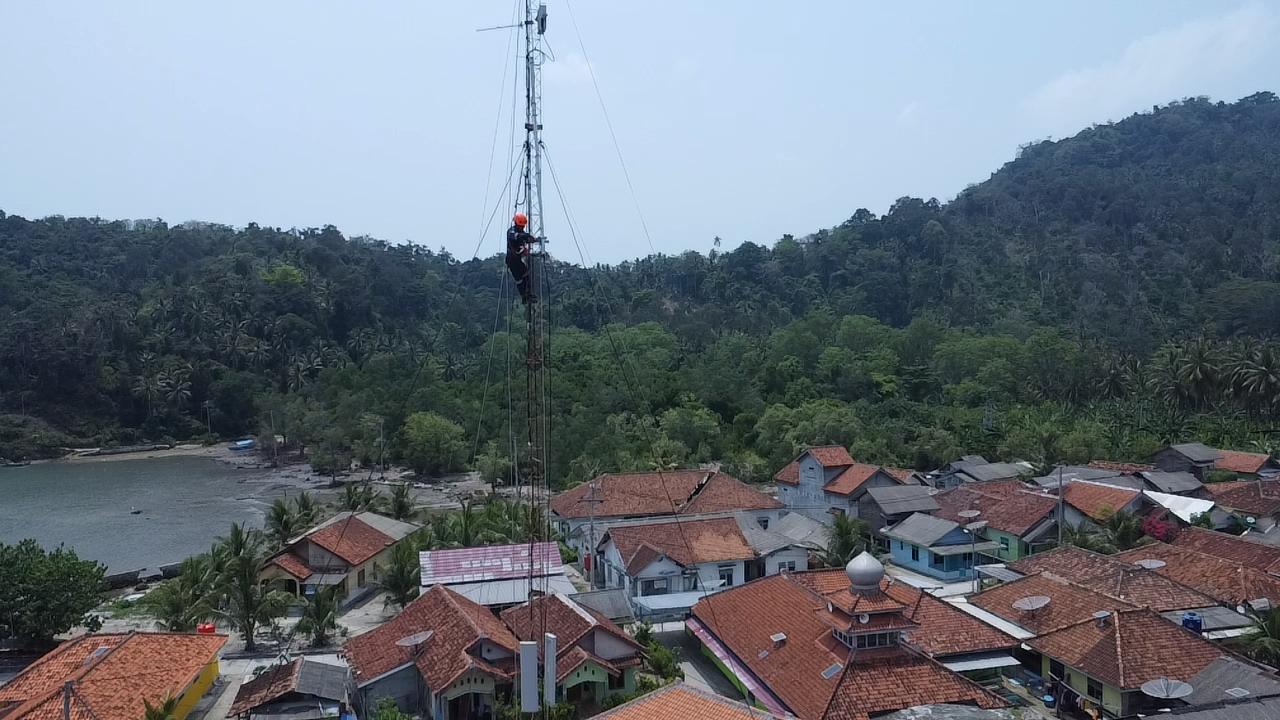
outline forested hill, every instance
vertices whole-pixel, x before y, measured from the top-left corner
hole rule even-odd
[[[1048,459],[1083,455],[1140,456],[1157,442],[1196,434],[1225,446],[1267,441],[1258,424],[1280,407],[1280,368],[1269,347],[1236,337],[1272,335],[1280,328],[1276,257],[1280,256],[1280,102],[1269,92],[1228,104],[1188,99],[1059,141],[1030,144],[1015,159],[947,204],[903,197],[883,218],[861,209],[837,227],[765,246],[746,242],[730,252],[658,256],[591,270],[558,261],[552,271],[553,474],[578,479],[591,470],[721,460],[746,477],[768,476],[800,443],[848,443],[863,460],[927,466],[962,450]],[[53,217],[34,221],[0,215],[0,457],[48,454],[68,443],[117,443],[259,432],[266,419],[319,463],[371,458],[382,426],[395,456],[429,471],[462,466],[478,455],[487,471],[498,472],[509,441],[506,384],[508,343],[497,297],[505,275],[499,257],[461,262],[445,253],[343,235],[333,227],[305,230]],[[510,313],[514,334],[522,331],[521,314]]]

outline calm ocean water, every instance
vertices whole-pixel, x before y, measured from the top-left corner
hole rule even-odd
[[[0,467],[0,542],[9,543],[32,537],[48,548],[64,543],[82,557],[101,561],[114,573],[175,562],[208,549],[215,537],[225,534],[233,520],[261,528],[269,498],[280,493],[262,471],[238,469],[208,458],[190,456],[86,463],[47,463],[18,468]],[[130,514],[134,507],[142,512],[137,515]]]

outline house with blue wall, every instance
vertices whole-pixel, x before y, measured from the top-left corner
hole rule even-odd
[[[870,524],[878,518],[878,511],[867,494],[873,488],[896,487],[921,484],[914,471],[856,462],[842,446],[822,446],[809,448],[775,475],[779,499],[787,509],[830,525],[838,515],[860,518]]]
[[[918,512],[883,530],[883,534],[889,541],[890,551],[894,564],[945,581],[957,581],[973,578],[973,565],[991,561],[982,553],[993,553],[1000,545],[979,536],[975,544],[972,533],[956,522]],[[975,551],[979,556],[978,563],[973,562]]]

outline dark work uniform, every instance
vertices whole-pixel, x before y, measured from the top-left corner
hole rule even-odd
[[[507,246],[505,260],[507,266],[515,282],[523,303],[529,304],[533,298],[533,293],[529,285],[529,268],[527,262],[527,255],[534,240],[533,236],[518,226],[513,225],[507,232]]]

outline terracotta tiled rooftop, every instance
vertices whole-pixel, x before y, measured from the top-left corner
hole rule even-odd
[[[237,716],[265,703],[271,702],[297,688],[298,676],[305,658],[299,657],[288,663],[274,666],[239,687],[233,704],[227,713],[227,717]]]
[[[540,640],[544,632],[556,634],[560,651],[564,651],[580,641],[591,631],[598,628],[630,646],[638,653],[642,650],[641,646],[612,621],[586,608],[559,594],[553,594],[534,599],[521,605],[506,609],[500,615],[501,620],[509,627],[517,638],[524,640]]]
[[[848,495],[852,494],[878,472],[883,472],[898,483],[905,483],[910,479],[911,471],[895,468],[886,468],[879,466],[860,463],[854,463],[848,467],[835,478],[824,486],[824,490],[833,494]]]
[[[217,660],[217,654],[227,640],[227,636],[157,633],[87,635],[66,642],[28,667],[0,690],[0,715],[7,720],[60,720],[63,716],[63,686],[68,681],[73,681],[72,715],[74,720],[138,720],[144,716],[144,700],[157,704],[167,695],[178,695],[188,688],[207,665]]]
[[[1051,572],[1068,580],[1079,581],[1104,573],[1114,567],[1126,564],[1117,561],[1114,556],[1109,556],[1068,545],[1025,557],[1009,564],[1008,569],[1025,575],[1029,575],[1044,571]]]
[[[288,550],[284,550],[271,558],[267,563],[275,565],[299,580],[304,580],[312,574],[312,571],[303,559]]]
[[[1157,572],[1144,568],[1135,566],[1130,568],[1118,568],[1079,582],[1083,586],[1140,607],[1144,607],[1160,612],[1201,608],[1217,605],[1216,599]]]
[[[732,701],[719,695],[681,682],[676,682],[598,715],[594,716],[595,720],[774,720],[775,716],[761,710]]]
[[[973,520],[959,515],[961,511],[975,509],[983,513],[976,520],[986,521],[992,529],[1020,536],[1025,534],[1056,510],[1057,500],[1053,497],[1032,491],[1029,487],[1016,480],[965,484],[939,493],[933,497],[941,508],[933,515],[964,524]]]
[[[910,469],[884,466],[881,469],[900,483],[907,484],[912,478],[914,471]]]
[[[725,473],[702,470],[675,470],[659,473],[652,472],[638,473],[606,474],[589,483],[584,483],[553,497],[550,504],[553,512],[561,518],[587,518],[594,504],[596,517],[636,517],[780,508],[782,504],[774,498],[760,492]],[[593,485],[595,502],[590,502]]]
[[[343,519],[325,526],[307,535],[307,539],[354,566],[362,564],[395,542],[395,539],[374,528],[354,515],[350,515]]]
[[[1219,603],[1233,606],[1264,598],[1280,606],[1280,579],[1257,569],[1188,548],[1157,542],[1117,554],[1114,558],[1134,563],[1144,559],[1160,560],[1166,564],[1154,571],[1211,597]]]
[[[805,719],[822,717],[828,701],[840,682],[839,675],[824,679],[823,672],[833,665],[847,663],[851,651],[832,636],[832,630],[842,621],[827,610],[828,598],[850,594],[849,580],[841,568],[770,576],[707,597],[693,607],[694,619],[708,629],[797,716]],[[906,619],[904,640],[924,653],[940,656],[1008,650],[1018,643],[1013,638],[919,590],[885,580],[881,586],[880,599],[861,603],[861,607],[899,608],[898,612],[871,615],[873,620],[880,617]],[[954,700],[947,691],[949,679],[939,685],[914,690],[929,697],[921,702],[939,703]],[[781,631],[788,639],[776,648],[771,636]],[[841,703],[839,713],[858,711],[848,703]],[[919,672],[951,674],[944,668],[935,665],[933,670]],[[879,705],[873,701],[864,712],[879,712]],[[897,689],[883,700],[892,704],[892,697],[902,697]],[[911,667],[922,659],[912,655]],[[849,692],[860,692],[854,683]],[[859,657],[865,657],[868,651],[859,651]],[[891,680],[887,687],[898,688]],[[858,717],[846,714],[835,717]]]
[[[1205,488],[1218,505],[1234,511],[1259,515],[1269,515],[1280,513],[1280,483],[1274,480],[1261,481],[1261,490],[1258,481],[1250,480],[1205,484]]]
[[[949,703],[973,705],[986,709],[1008,707],[1005,701],[960,675],[952,672],[936,662],[903,650],[860,654],[859,661],[850,663],[841,675],[839,684],[822,716],[823,720],[865,720],[893,711],[916,706]]]
[[[414,660],[415,648],[397,645],[397,641],[420,632],[431,631],[432,635],[423,645],[416,663],[428,687],[437,692],[445,688],[464,672],[474,667],[501,677],[509,673],[481,660],[467,652],[482,638],[514,654],[517,650],[517,640],[508,628],[486,608],[473,602],[442,585],[436,585],[428,589],[392,620],[368,632],[351,638],[343,645],[343,652],[352,668],[358,686]]]
[[[1135,609],[1134,605],[1099,593],[1049,573],[1041,573],[998,585],[970,597],[970,603],[1020,626],[1038,635],[1092,617],[1093,613],[1102,610]],[[1013,602],[1032,596],[1050,597],[1050,604],[1033,612],[1014,609]]]
[[[613,527],[607,531],[607,536],[616,546],[629,573],[638,572],[660,554],[687,568],[700,563],[753,559],[755,554],[734,518],[716,518],[675,522],[665,522]]]
[[[798,485],[799,479],[799,465],[798,461],[792,461],[786,465],[774,475],[775,482],[793,486]]]
[[[1096,521],[1104,521],[1111,515],[1123,509],[1141,495],[1139,491],[1121,487],[1077,481],[1072,481],[1063,488],[1064,502]]]
[[[1280,548],[1266,545],[1242,538],[1192,526],[1181,529],[1172,541],[1174,545],[1185,547],[1224,559],[1241,563],[1245,566],[1273,573],[1280,572]],[[1213,487],[1212,483],[1205,487]]]
[[[1269,458],[1268,454],[1244,452],[1229,450],[1219,450],[1220,456],[1215,465],[1216,469],[1226,470],[1240,473],[1255,474],[1268,462]]]
[[[1187,681],[1225,653],[1221,649],[1191,632],[1171,623],[1148,609],[1114,612],[1102,626],[1093,617],[1026,641],[1030,647],[1081,671],[1105,683],[1124,690],[1136,689],[1148,680],[1163,677]]]
[[[808,448],[806,452],[814,457],[817,462],[826,468],[841,467],[855,464],[855,461],[844,446],[821,446]]]

